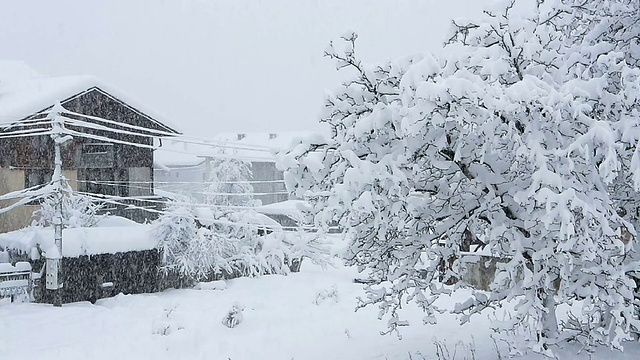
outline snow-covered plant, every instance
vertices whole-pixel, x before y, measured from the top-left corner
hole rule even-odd
[[[222,205],[245,206],[254,204],[253,195],[254,189],[250,182],[252,178],[251,164],[248,162],[228,157],[222,158],[215,158],[209,161],[209,167],[212,171],[208,180],[209,184],[207,191],[207,202],[211,204]]]
[[[332,299],[335,303],[339,302],[339,296],[337,288],[334,284],[330,289],[326,289],[321,291],[316,294],[316,297],[314,301],[314,304],[319,305],[328,299]]]
[[[315,204],[315,220],[318,226],[335,220],[354,234],[347,261],[369,271],[372,283],[362,305],[377,304],[389,317],[390,330],[405,324],[398,315],[403,301],[415,301],[426,313],[425,322],[434,323],[437,297],[466,285],[460,280],[454,287],[443,286],[440,280],[461,279],[458,262],[469,242],[481,235],[492,253],[508,261],[499,267],[490,293],[478,292],[454,309],[467,322],[468,316],[508,301],[516,304],[511,321],[496,325],[503,332],[526,326],[527,347],[550,356],[550,346],[575,333],[559,324],[555,312],[558,302],[574,305],[580,323],[592,325],[580,328],[586,345],[603,344],[618,348],[640,327],[632,307],[635,284],[628,274],[639,266],[633,250],[636,216],[619,208],[636,209],[640,183],[639,112],[640,86],[639,3],[635,1],[522,0],[497,2],[478,22],[457,22],[442,55],[411,57],[380,65],[365,64],[355,55],[355,34],[346,34],[344,48],[329,47],[327,55],[357,75],[327,100],[322,120],[334,129],[331,140],[301,142],[279,160],[290,171],[284,176],[289,187]]]
[[[232,272],[226,259],[230,258],[236,251],[233,244],[226,238],[206,228],[198,228],[192,206],[179,204],[169,206],[165,213],[154,223],[154,232],[160,242],[163,253],[163,265],[161,269],[166,273],[174,273],[180,276],[194,281],[209,280],[225,271]]]
[[[286,246],[289,266],[292,272],[299,272],[303,259],[308,259],[315,264],[320,266],[325,267],[331,264],[331,252],[325,234],[319,233],[314,233],[306,232],[302,230],[294,232],[277,232],[267,235],[276,241]]]
[[[329,260],[323,258],[328,251],[321,244],[309,237],[293,239],[294,234],[286,236],[281,232],[269,234],[264,233],[265,229],[256,225],[257,214],[251,210],[232,211],[214,219],[212,228],[199,227],[193,210],[195,206],[178,204],[169,206],[165,213],[154,223],[154,233],[159,239],[163,253],[163,264],[161,268],[165,275],[173,274],[193,282],[216,279],[223,277],[248,276],[258,276],[268,274],[289,274],[294,261],[300,262],[303,256],[310,258],[315,262],[323,264]],[[217,215],[223,214],[217,211]]]
[[[467,343],[460,341],[455,343],[451,350],[448,345],[446,340],[440,340],[435,336],[432,341],[435,347],[435,358],[439,360],[476,360],[476,351],[475,342],[472,337],[471,342]]]
[[[197,227],[194,218],[193,211],[187,206],[170,204],[163,215],[162,215],[153,223],[154,235],[159,241],[163,254],[162,265],[162,270],[166,272],[172,271],[176,271],[183,274],[187,272],[183,265],[184,261],[181,261],[189,251],[190,242],[197,237]]]
[[[104,207],[87,196],[74,193],[72,189],[67,185],[62,187],[62,223],[64,228],[91,227],[96,225],[104,216],[97,213]],[[34,220],[31,225],[44,227],[54,225],[54,219],[59,216],[57,205],[60,202],[58,194],[51,194],[43,199],[39,209],[35,210],[32,216]]]
[[[222,319],[222,324],[230,328],[233,328],[241,323],[243,319],[243,311],[245,307],[239,303],[235,302],[232,307]]]

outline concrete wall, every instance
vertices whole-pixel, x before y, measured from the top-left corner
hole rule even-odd
[[[11,231],[26,227],[31,224],[33,211],[38,209],[39,205],[22,205],[0,215],[0,233]],[[24,170],[20,170],[0,168],[0,195],[19,190],[24,189],[25,183],[25,177]],[[62,174],[69,179],[70,186],[75,190],[77,189],[77,170],[64,170]],[[8,200],[0,201],[0,210],[17,202],[19,200]]]

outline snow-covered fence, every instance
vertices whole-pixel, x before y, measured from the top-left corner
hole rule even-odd
[[[7,297],[11,297],[12,300],[19,296],[23,296],[27,299],[30,299],[30,297],[32,286],[32,266],[27,262],[18,262],[14,265],[7,263],[0,263],[0,298]]]

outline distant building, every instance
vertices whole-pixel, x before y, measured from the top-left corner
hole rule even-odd
[[[98,117],[119,123],[165,132],[171,134],[179,134],[174,126],[170,125],[152,110],[112,87],[91,76],[46,77],[38,74],[24,63],[0,61],[0,135],[27,129],[24,125],[28,121],[45,117],[42,113],[58,102],[68,111],[90,116]],[[140,136],[148,133],[115,124],[108,124],[88,118],[65,114],[68,117],[97,125],[97,127],[66,126],[78,134],[63,145],[62,152],[64,175],[75,190],[97,194],[127,197],[148,197],[153,195],[153,172],[154,154],[152,148],[143,148],[123,143],[137,143],[150,146],[153,142],[152,138]],[[49,135],[0,138],[0,196],[7,193],[47,183],[51,180],[54,166],[54,150],[53,141]],[[0,215],[0,233],[21,228],[31,223],[31,216],[38,204],[20,207]],[[135,134],[126,134],[100,130],[99,126],[128,131]],[[9,205],[11,201],[0,201],[0,208]],[[119,215],[127,216],[132,214],[126,212]]]
[[[203,199],[212,170],[209,166],[209,160],[217,156],[227,156],[250,162],[253,177],[250,181],[255,194],[254,198],[260,200],[265,205],[285,201],[290,199],[284,184],[283,172],[277,169],[275,162],[274,152],[285,149],[297,138],[304,137],[310,134],[306,132],[283,132],[279,133],[222,133],[211,138],[207,144],[194,144],[185,139],[177,138],[163,140],[163,145],[156,152],[154,175],[156,189],[192,196],[197,199]]]

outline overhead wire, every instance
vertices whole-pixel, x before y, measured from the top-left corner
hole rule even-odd
[[[96,130],[155,139],[164,139],[160,135],[171,136],[170,140],[189,144],[209,146],[213,148],[223,148],[267,152],[271,153],[268,147],[247,145],[232,145],[228,142],[181,136],[176,138],[176,134],[137,126],[73,112],[65,109],[64,113],[70,115],[114,125],[121,127],[143,131],[148,134],[138,133],[120,129],[115,129],[105,126],[63,116],[65,123],[71,126],[89,128]],[[196,155],[192,152],[184,151],[146,144],[126,141],[105,136],[84,133],[67,128],[63,131],[70,135],[89,139],[150,149],[155,150],[160,149],[180,153]],[[33,136],[48,135],[52,134],[51,129],[36,128],[0,133],[0,139]],[[51,124],[50,120],[44,121],[40,119],[27,119],[3,123],[9,126],[5,128],[16,127],[31,127]],[[25,198],[10,206],[0,209],[1,214],[14,208],[45,197],[49,194],[43,194],[38,196]],[[232,196],[247,195],[253,196],[287,194],[289,192],[251,193],[247,194],[237,193],[201,193],[208,195]],[[237,223],[210,219],[214,223],[230,225],[240,225]],[[77,192],[85,195],[105,199],[106,195]],[[263,183],[267,181],[247,181],[235,183]],[[252,157],[240,157],[245,159],[260,160],[265,159]],[[137,200],[133,197],[125,197],[121,200]],[[46,114],[51,112],[43,111],[33,116]],[[115,202],[120,205],[129,207],[133,205]],[[226,154],[216,154],[216,157],[227,157]],[[264,224],[245,224],[253,226],[264,226]],[[213,207],[223,208],[225,206],[203,205]],[[238,159],[240,156],[229,156],[229,158]],[[121,186],[123,185],[104,183],[106,185]],[[273,182],[285,182],[282,180],[273,180]],[[247,209],[252,207],[233,207]],[[161,211],[153,210],[159,213],[167,213]],[[302,227],[293,227],[297,230]],[[148,211],[151,209],[143,208]],[[187,140],[191,138],[196,140]]]
[[[201,194],[215,196],[259,196],[274,195],[278,195],[289,194],[285,191],[281,191],[279,192],[266,192],[258,193],[254,192],[248,193],[226,193],[204,192],[191,192],[197,194]],[[77,182],[92,183],[98,185],[114,186],[131,188],[138,189],[142,189],[149,190],[149,187],[137,186],[133,186],[122,184],[111,183],[107,181],[80,180],[72,180]]]
[[[269,229],[275,232],[279,229],[304,230],[321,230],[318,228],[313,227],[295,226],[296,227],[279,225],[275,228],[271,225],[263,223],[239,222],[210,218],[195,215],[185,217],[202,222],[206,222],[214,224],[233,226],[252,226]],[[108,196],[100,194],[96,194],[81,192],[77,192],[80,194],[91,197],[109,203],[122,206],[131,209],[137,209],[164,215],[173,215],[170,212],[137,205],[129,204],[118,201],[119,200],[128,200],[130,199],[114,196]],[[199,207],[206,207],[206,205],[202,206],[189,203],[188,205],[196,208]],[[247,209],[255,209],[247,206]],[[144,199],[138,199],[142,201]]]
[[[66,110],[64,113],[97,121],[112,124],[118,126],[147,132],[150,134],[156,133],[158,137],[166,136],[165,139],[177,142],[181,142],[189,144],[203,145],[221,147],[260,151],[270,151],[270,147],[261,145],[243,144],[235,144],[230,141],[225,141],[212,139],[208,139],[176,134],[174,133],[151,129],[143,127],[114,121],[94,116],[86,115]],[[73,119],[80,122],[81,120]],[[71,118],[65,117],[67,119]]]
[[[41,132],[38,132],[22,134],[18,134],[7,136],[3,136],[2,132],[1,134],[0,132],[0,139],[6,139],[15,138],[28,137],[46,135],[50,135],[54,133],[51,131],[45,131]]]
[[[208,185],[212,183],[231,184],[250,184],[257,183],[255,184],[270,183],[284,183],[284,180],[259,180],[237,181],[155,181],[157,180],[149,181],[133,181],[119,180],[109,181],[112,183],[135,184],[161,184],[159,185],[168,184],[203,184]],[[93,181],[95,180],[75,180],[79,182]],[[97,181],[100,182],[100,180]]]

